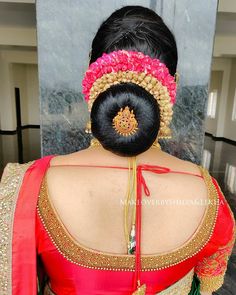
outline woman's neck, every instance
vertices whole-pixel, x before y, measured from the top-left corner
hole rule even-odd
[[[51,162],[51,166],[64,165],[89,165],[120,166],[127,167],[128,161],[130,157],[126,157],[115,154],[105,149],[101,146],[95,146],[77,152],[66,155],[60,156],[55,157]],[[164,153],[160,149],[156,148],[151,148],[146,151],[136,156],[137,164],[142,163],[152,163],[154,159],[158,160],[157,159],[162,157]]]
[[[109,161],[121,163],[127,164],[128,160],[133,156],[123,156],[119,155],[107,150],[101,146],[98,146],[94,147],[87,149],[92,151],[91,152],[95,153],[98,155],[102,156],[102,158],[106,158],[110,160]],[[160,148],[154,147],[150,147],[149,149],[142,153],[136,156],[137,162],[138,163],[146,162],[145,161],[146,159],[153,158],[153,156],[158,157],[163,153]]]

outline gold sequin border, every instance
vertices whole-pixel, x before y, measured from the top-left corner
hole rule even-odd
[[[8,295],[12,294],[12,242],[13,223],[14,217],[15,208],[19,191],[23,178],[24,174],[29,167],[34,162],[30,162],[26,164],[9,163],[4,170],[4,172],[0,184],[0,233],[1,237],[0,250],[0,295]]]
[[[38,212],[42,222],[47,232],[53,243],[58,250],[66,259],[75,264],[89,268],[105,270],[128,271],[135,271],[135,255],[126,255],[105,253],[93,250],[80,244],[71,237],[59,220],[55,211],[49,199],[45,179],[42,184],[40,195],[38,202]],[[212,236],[216,221],[219,206],[217,190],[211,179],[211,177],[205,168],[200,167],[200,170],[207,187],[208,195],[208,204],[206,208],[205,213],[200,226],[193,236],[187,243],[178,249],[164,254],[142,255],[141,259],[142,271],[150,271],[167,268],[180,263],[197,254],[205,246]]]

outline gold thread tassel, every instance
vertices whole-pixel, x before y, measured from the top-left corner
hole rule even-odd
[[[136,231],[135,227],[136,219],[136,203],[135,205],[132,214],[132,223],[130,235],[128,233],[128,207],[130,200],[137,201],[137,166],[136,157],[131,157],[133,158],[129,158],[129,170],[128,185],[126,197],[126,201],[124,213],[125,213],[125,233],[126,239],[128,246],[128,254],[134,254],[136,249]],[[132,295],[145,295],[146,293],[146,284],[141,285],[140,280],[138,275],[137,284],[137,290],[132,293]]]

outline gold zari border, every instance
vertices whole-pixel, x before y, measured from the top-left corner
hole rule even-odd
[[[19,191],[24,174],[28,168],[33,162],[26,163],[28,164],[9,163],[4,170],[2,178],[0,184],[0,235],[1,239],[0,246],[0,295],[8,295],[12,294],[12,240],[13,224],[15,208],[18,196]]]
[[[58,251],[68,260],[75,264],[89,268],[96,269],[123,271],[135,271],[135,255],[128,255],[105,253],[93,250],[80,244],[71,237],[57,217],[57,213],[50,202],[48,195],[45,179],[42,184],[40,195],[38,202],[38,211],[45,228]],[[141,259],[142,267],[142,271],[149,271],[163,269],[180,263],[195,255],[205,246],[212,236],[217,217],[219,204],[217,191],[208,172],[204,168],[200,167],[200,170],[207,187],[208,195],[208,204],[206,208],[204,216],[199,227],[192,237],[181,247],[176,250],[171,251],[164,254],[142,255]]]
[[[225,274],[217,276],[215,276],[205,277],[207,276],[201,277],[199,277],[200,283],[200,291],[203,292],[213,292],[217,290],[223,285],[224,281],[224,276]]]

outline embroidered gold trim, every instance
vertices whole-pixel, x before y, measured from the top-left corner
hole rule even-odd
[[[32,162],[28,162],[30,163],[24,164],[12,163],[8,164],[4,170],[4,174],[0,183],[0,235],[1,239],[0,246],[0,295],[8,295],[12,294],[12,275],[11,271],[12,267],[12,237],[13,225],[14,213],[19,190],[24,174]]]
[[[135,263],[135,255],[128,255],[105,253],[93,250],[82,245],[75,241],[67,231],[60,220],[48,197],[46,182],[44,180],[42,184],[40,195],[38,202],[38,211],[45,228],[58,251],[68,260],[78,265],[90,268],[97,269],[111,270],[134,271]],[[198,253],[208,242],[212,235],[216,221],[219,206],[217,190],[213,183],[209,174],[204,168],[200,167],[200,170],[207,187],[208,195],[208,204],[206,207],[205,213],[198,228],[191,238],[181,247],[175,250],[162,254],[142,255],[141,259],[142,267],[142,271],[149,271],[166,268],[184,261]]]
[[[207,277],[199,277],[200,283],[200,291],[203,292],[213,292],[217,290],[223,285],[224,281],[224,273],[223,275]]]
[[[189,272],[182,278],[172,285],[166,289],[156,294],[161,295],[188,295],[191,289],[193,277],[194,275],[194,268]]]
[[[232,252],[235,240],[235,226],[233,229],[233,234],[231,239],[225,246],[221,246],[212,256],[206,257],[201,261],[197,265],[195,268],[195,272],[197,275],[201,283],[201,288],[200,286],[201,291],[208,292],[213,292],[219,289],[223,285],[225,273],[226,273],[228,261]]]

